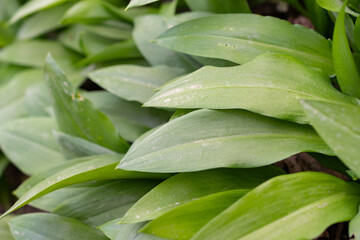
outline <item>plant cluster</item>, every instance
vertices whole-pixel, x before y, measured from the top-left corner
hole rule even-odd
[[[315,30],[274,17],[253,14],[251,9],[266,1],[226,0],[178,0],[163,2],[155,0],[58,0],[0,0],[0,202],[6,208],[9,204],[9,190],[3,173],[10,163],[30,177],[13,192],[19,199],[2,215],[0,223],[0,240],[48,240],[151,240],[172,239],[177,240],[314,239],[335,223],[349,222],[348,235],[360,240],[360,186],[358,180],[360,173],[360,0],[297,0],[275,1],[286,9],[290,6],[311,21]],[[299,153],[308,153],[343,179],[327,173],[310,171],[290,174],[273,164]],[[42,210],[42,213],[18,214],[12,213],[28,204]],[[86,91],[95,86],[96,91]]]

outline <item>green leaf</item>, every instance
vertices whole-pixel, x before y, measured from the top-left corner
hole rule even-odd
[[[84,25],[85,29],[90,32],[104,38],[107,38],[115,40],[123,40],[131,38],[131,36],[132,26],[126,23],[118,21],[107,21],[100,24],[98,24]]]
[[[133,180],[119,180],[102,182],[104,181],[89,184],[82,192],[68,198],[55,208],[52,212],[59,215],[75,218],[85,223],[95,226],[101,225],[115,218],[123,216],[129,208],[145,194],[161,182],[158,180]]]
[[[0,178],[1,178],[3,174],[9,163],[9,161],[6,157],[1,154],[0,157]]]
[[[130,170],[158,172],[173,172],[192,171],[222,167],[235,167],[244,168],[264,166],[283,159],[300,152],[317,152],[332,155],[332,152],[311,127],[283,121],[240,110],[223,111],[209,110],[204,109],[192,112],[182,117],[175,119],[159,128],[130,149],[117,168]]]
[[[217,0],[199,0],[195,1],[189,0],[185,0],[187,4],[192,11],[210,12],[221,13],[250,13],[251,11],[248,4],[247,0],[229,0],[225,1]]]
[[[22,117],[27,115],[26,111],[24,107],[24,101],[25,93],[29,87],[33,86],[40,82],[44,79],[41,70],[22,70],[18,69],[18,73],[9,80],[6,84],[0,85],[0,124],[16,118]],[[15,114],[10,114],[9,110],[15,110]]]
[[[356,47],[359,52],[360,52],[360,17],[358,17],[355,23],[354,32],[354,42]]]
[[[36,199],[49,193],[61,188],[72,185],[85,182],[97,180],[122,179],[136,179],[147,178],[154,179],[167,177],[167,175],[155,174],[147,173],[149,174],[124,171],[115,171],[114,169],[117,163],[122,156],[123,155],[103,155],[101,156],[94,156],[82,159],[78,161],[72,160],[71,163],[65,164],[47,172],[38,175],[36,175],[25,182],[23,187],[18,192],[18,194],[29,188],[12,207],[4,214],[0,217],[3,217]],[[56,170],[60,171],[55,172]]]
[[[314,239],[319,235],[329,226],[335,223],[347,221],[354,217],[357,212],[358,205],[360,202],[359,189],[358,185],[343,181],[333,176],[322,173],[310,172],[293,174],[276,177],[259,186],[238,201],[204,226],[192,239],[195,240],[205,239],[209,240],[218,239],[238,240],[243,239],[265,239],[269,240],[288,239]]]
[[[98,52],[93,54],[82,60],[77,64],[82,65],[86,65],[91,63],[100,62],[113,61],[118,60],[129,59],[133,59],[140,58],[141,56],[140,52],[138,50],[135,45],[134,41],[131,39],[129,39],[124,41],[110,45],[110,46]]]
[[[10,228],[15,240],[23,240],[30,239],[45,240],[49,239],[54,240],[77,240],[81,239],[92,240],[106,240],[107,238],[96,229],[89,226],[74,219],[69,218],[47,213],[34,213],[30,214],[22,215],[11,220],[9,224]]]
[[[79,1],[65,13],[61,21],[62,24],[66,24],[66,25],[78,23],[86,23],[84,24],[93,23],[100,23],[107,20],[112,19],[112,15],[105,10],[102,4],[102,1],[98,0],[87,0],[85,1]]]
[[[64,156],[65,156],[69,159],[75,158],[82,157],[97,155],[112,154],[116,154],[116,152],[114,152],[109,149],[103,147],[94,143],[88,141],[82,138],[79,138],[74,136],[59,132],[53,131],[54,136]]]
[[[130,141],[134,141],[141,135],[150,129],[158,126],[167,122],[171,115],[170,112],[157,109],[149,108],[142,108],[140,103],[134,102],[126,101],[105,91],[92,91],[84,94],[84,96],[91,100],[97,108],[106,114],[114,124],[118,132],[126,139]]]
[[[345,26],[345,4],[338,16],[336,22],[334,31],[333,42],[333,55],[334,67],[337,78],[337,81],[342,91],[346,94],[357,97],[360,97],[360,74],[355,63],[346,35]]]
[[[315,101],[304,101],[303,103],[304,109],[311,123],[322,138],[331,148],[340,159],[358,176],[360,176],[359,158],[360,150],[357,143],[360,141],[360,107],[356,106],[338,104]]]
[[[19,66],[6,64],[0,63],[0,87],[1,87],[5,84],[9,82],[12,78],[24,69],[25,68],[23,68]]]
[[[145,221],[157,218],[167,212],[195,199],[219,192],[236,189],[240,191],[244,194],[261,183],[273,177],[283,173],[280,169],[272,167],[267,168],[249,169],[217,169],[204,171],[200,172],[182,173],[172,177],[164,181],[148,193],[135,204],[125,215],[120,222],[125,223],[133,223]]]
[[[213,194],[200,198],[179,207],[163,215],[152,221],[143,228],[140,232],[175,240],[190,239],[205,225],[212,219],[238,200],[245,194],[243,190],[232,190]]]
[[[340,0],[316,0],[316,3],[323,8],[330,11],[336,12],[340,12],[343,5],[342,1]],[[358,17],[359,15],[359,13],[355,12],[346,6],[346,12],[353,15],[353,16]]]
[[[8,225],[8,221],[12,219],[14,217],[11,215],[9,215],[1,221],[0,222],[0,239],[5,240],[14,240],[13,236],[11,234],[10,229]]]
[[[69,68],[71,64],[76,62],[79,58],[79,56],[69,51],[56,42],[48,40],[32,40],[30,41],[22,41],[16,42],[0,50],[0,61],[17,65],[29,67],[42,68],[44,65],[46,56],[50,53],[58,60],[61,66]]]
[[[124,152],[127,150],[128,146],[127,142],[117,135],[115,128],[107,116],[95,108],[91,102],[77,93],[71,83],[67,78],[64,73],[52,58],[48,55],[45,68],[45,78],[53,100],[53,104],[58,123],[61,129],[66,133],[86,139],[102,146],[118,152]]]
[[[111,221],[99,227],[102,232],[109,238],[112,240],[136,240],[138,235],[139,235],[138,231],[143,227],[145,223],[127,224],[119,224],[119,223],[121,219],[120,218]]]
[[[134,40],[139,50],[147,61],[153,66],[160,65],[168,65],[168,66],[186,69],[188,71],[192,71],[196,69],[201,66],[198,62],[186,55],[167,49],[158,46],[151,41],[171,27],[176,25],[184,21],[200,17],[210,15],[206,13],[200,13],[192,12],[178,15],[174,18],[170,19],[167,19],[162,16],[158,15],[147,15],[140,17],[136,18],[135,23],[135,27],[133,33]],[[151,24],[151,28],[149,28],[149,24]]]
[[[352,237],[352,239],[356,240],[360,239],[360,216],[359,211],[356,216],[352,219],[351,220],[349,224],[349,237]]]
[[[165,66],[147,67],[127,65],[119,65],[98,70],[89,74],[90,79],[108,91],[124,99],[131,101],[137,101],[144,104],[153,94],[154,90],[170,80],[179,76],[186,72],[182,69]]]
[[[0,22],[4,22],[6,21],[12,16],[19,6],[19,4],[17,0],[3,0],[1,1],[0,2]]]
[[[65,12],[73,5],[71,4],[68,4],[61,6],[42,11],[32,16],[23,23],[17,33],[17,37],[22,40],[34,38],[61,27],[60,21]]]
[[[37,84],[33,86],[31,86],[26,89],[24,101],[25,101],[25,106],[27,111],[29,115],[34,116],[49,116],[49,109],[51,109],[51,101],[49,93],[48,93],[46,85],[43,83],[39,84]],[[44,78],[43,73],[41,79],[43,79]]]
[[[52,135],[52,131],[57,129],[57,126],[54,120],[50,118],[25,118],[12,121],[0,127],[0,143],[3,151],[12,163],[18,167],[23,172],[28,175],[33,175],[46,170],[65,161],[64,157],[62,156],[55,140]]]
[[[126,9],[126,10],[131,8],[136,7],[142,6],[147,4],[159,1],[160,0],[131,0],[129,4]]]
[[[172,28],[161,35],[155,41],[158,45],[172,49],[181,52],[203,57],[218,58],[227,60],[242,64],[247,62],[264,53],[278,53],[290,55],[305,63],[307,65],[314,68],[320,69],[329,75],[333,75],[333,70],[331,54],[331,44],[324,37],[312,30],[303,26],[297,25],[293,25],[287,21],[272,17],[268,17],[252,14],[227,14],[199,18],[194,20],[188,21]]]
[[[328,77],[324,76],[313,70],[307,67],[302,63],[290,56],[274,54],[267,54],[258,57],[252,61],[241,66],[220,68],[212,67],[205,67],[191,74],[181,78],[166,85],[147,102],[144,106],[179,108],[200,108],[223,109],[244,109],[259,113],[264,115],[301,123],[306,123],[308,122],[298,99],[317,99],[325,101],[332,101],[357,104],[357,100],[345,96],[333,87]]]
[[[42,10],[54,7],[61,4],[65,3],[69,1],[74,1],[72,0],[30,0],[21,6],[12,17],[10,20],[10,23],[14,23],[25,17]]]

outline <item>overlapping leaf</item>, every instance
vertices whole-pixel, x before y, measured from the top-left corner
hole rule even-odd
[[[255,167],[267,165],[283,159],[297,153],[305,151],[332,154],[332,152],[311,127],[283,121],[240,110],[217,111],[213,110],[198,110],[169,122],[156,130],[130,149],[125,157],[120,163],[118,168],[130,170],[157,172],[173,172],[192,171],[222,167]]]
[[[286,21],[271,17],[265,17],[253,14],[226,14],[206,17],[195,19],[174,27],[164,33],[156,39],[156,43],[161,46],[166,47],[181,52],[199,56],[224,59],[241,64],[245,63],[264,53],[280,53],[290,55],[298,59],[311,67],[320,69],[329,75],[333,75],[333,69],[331,55],[331,45],[324,37],[308,28],[298,25],[293,25]]]
[[[301,123],[308,122],[298,99],[316,99],[326,101],[332,101],[356,104],[356,100],[343,95],[333,87],[328,77],[322,75],[306,66],[297,60],[289,56],[274,54],[276,55],[263,55],[248,63],[240,66],[223,68],[205,67],[187,76],[181,78],[166,85],[147,102],[145,106],[161,107],[182,108],[243,109],[249,110],[260,114]]]

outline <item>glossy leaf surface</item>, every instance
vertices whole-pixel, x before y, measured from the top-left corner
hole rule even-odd
[[[199,110],[176,119],[164,125],[146,137],[138,144],[132,147],[117,168],[130,170],[160,172],[171,172],[192,171],[222,167],[236,167],[243,168],[264,166],[281,160],[294,154],[305,151],[332,154],[332,152],[320,138],[311,127],[283,121],[240,110],[225,111],[207,110]]]
[[[269,167],[268,168],[250,169],[217,169],[191,173],[182,173],[168,179],[160,184],[148,193],[135,204],[126,214],[122,219],[122,223],[132,223],[145,221],[154,219],[169,211],[195,199],[215,193],[235,189],[241,190],[244,194],[256,186],[270,178],[283,173],[280,169]]]
[[[274,178],[261,185],[249,193],[219,215],[202,228],[192,239],[195,240],[206,239],[210,240],[217,239],[227,239],[231,240],[250,239],[266,239],[270,240],[285,239],[314,239],[319,235],[329,226],[338,222],[348,221],[356,215],[360,199],[359,186],[349,183],[327,174],[312,172],[301,173],[286,175]]]
[[[227,60],[242,64],[247,62],[264,53],[280,53],[290,55],[305,63],[306,65],[323,70],[327,74],[332,75],[333,71],[331,55],[331,45],[326,39],[317,33],[305,27],[298,25],[293,25],[286,21],[271,17],[265,17],[257,15],[245,14],[229,14],[225,15],[219,15],[200,18],[186,22],[170,29],[157,38],[156,43],[161,46],[166,47],[181,52],[203,57],[218,58]]]

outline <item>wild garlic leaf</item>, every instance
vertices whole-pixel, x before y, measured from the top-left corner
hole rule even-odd
[[[79,221],[74,219],[47,213],[33,213],[29,214],[22,215],[12,219],[9,224],[10,228],[15,240],[38,239],[44,239],[61,240],[65,239],[70,240],[77,240],[81,239],[92,240],[104,240],[108,239],[95,228],[85,224]]]
[[[63,72],[51,56],[48,56],[46,61],[45,72],[45,77],[53,102],[55,113],[60,129],[66,133],[86,139],[116,152],[125,152],[128,148],[128,144],[122,137],[118,135],[114,126],[107,116],[95,108],[91,102],[79,94],[72,85]]]
[[[200,198],[185,204],[168,212],[152,221],[142,228],[140,232],[175,240],[190,239],[205,225],[211,220],[246,194],[241,190],[229,190]]]
[[[83,25],[88,32],[92,33],[101,37],[116,40],[123,40],[131,38],[132,32],[132,26],[129,24],[124,22],[111,20],[113,21],[106,21],[100,24],[91,24]]]
[[[42,11],[32,16],[23,23],[17,33],[17,37],[22,40],[31,39],[39,36],[44,34],[48,32],[59,28],[62,26],[60,22],[63,15],[73,4],[66,4],[61,6]]]
[[[53,134],[56,140],[59,145],[61,151],[66,158],[70,159],[89,156],[98,155],[111,154],[115,154],[117,153],[94,143],[86,140],[82,138],[77,137],[67,134],[60,132],[53,131]]]
[[[190,12],[176,15],[176,17],[169,19],[164,18],[163,16],[157,15],[146,15],[135,19],[135,27],[133,33],[134,40],[139,50],[144,57],[152,66],[161,65],[167,65],[171,67],[183,68],[188,71],[192,71],[202,66],[197,61],[186,55],[158,46],[152,42],[153,40],[168,29],[182,22],[192,19],[210,15],[207,13]],[[151,25],[151,28],[148,27]]]
[[[278,161],[300,152],[317,152],[332,155],[333,153],[311,127],[297,124],[263,116],[243,110],[208,110],[204,109],[192,112],[184,116],[171,121],[157,129],[137,144],[130,148],[127,154],[117,167],[121,169],[156,172],[172,172],[193,171],[223,167],[233,167],[244,168],[264,166]]]
[[[356,47],[359,53],[360,51],[360,17],[358,17],[355,23],[354,32],[354,42]]]
[[[64,162],[65,159],[60,152],[60,150],[51,132],[58,129],[55,120],[45,117],[43,118],[31,118],[19,119],[6,123],[0,127],[0,142],[2,150],[13,164],[17,166],[21,171],[28,175],[33,175],[46,170]]]
[[[74,52],[69,51],[57,42],[49,40],[29,40],[27,41],[19,41],[5,47],[0,50],[0,61],[7,63],[28,67],[43,68],[45,62],[44,60],[49,53],[50,53],[58,60],[60,65],[68,70],[72,64],[79,60],[79,55],[72,53]]]
[[[183,69],[165,66],[146,67],[131,65],[118,65],[97,70],[89,74],[90,79],[106,90],[120,97],[129,101],[137,101],[144,104],[153,94],[155,89],[157,89],[162,85],[171,80],[185,73]]]
[[[360,106],[355,106],[338,104],[315,101],[309,101],[303,101],[303,105],[305,112],[309,118],[311,123],[322,138],[330,147],[334,152],[343,162],[346,165],[358,176],[360,176],[360,170],[359,161],[360,151],[358,144],[360,141]]]
[[[297,25],[293,25],[287,21],[272,17],[268,17],[252,14],[226,14],[199,18],[183,23],[170,29],[158,37],[154,42],[160,46],[166,47],[176,51],[193,55],[212,58],[218,58],[227,60],[241,64],[245,63],[264,53],[277,53],[286,54],[294,57],[303,62],[310,67],[320,69],[329,75],[333,75],[333,69],[331,53],[331,45],[329,41],[319,34],[312,30],[303,26]]]
[[[340,12],[343,5],[343,2],[340,0],[316,0],[316,3],[323,8],[330,11],[336,12]],[[346,12],[356,17],[360,16],[358,15],[360,14],[352,10],[348,7],[346,5]]]
[[[158,109],[150,108],[143,108],[140,103],[127,101],[105,91],[92,91],[90,92],[82,93],[85,97],[92,101],[97,108],[108,116],[115,126],[120,135],[129,141],[134,141],[141,135],[146,132],[150,129],[158,126],[162,124],[166,123],[171,116],[171,112],[166,111]]]
[[[356,240],[360,239],[360,213],[358,212],[356,216],[352,219],[351,220],[349,224],[349,236],[353,236],[354,238],[354,240]]]
[[[141,198],[145,194],[155,186],[160,183],[160,180],[149,180],[151,179],[141,180],[132,179],[130,180],[102,181],[89,184],[86,190],[67,199],[55,208],[52,212],[59,215],[77,219],[83,222],[96,227],[116,218],[123,216],[129,208]]]
[[[130,8],[142,6],[150,3],[160,1],[158,0],[131,0],[126,9],[130,9]]]
[[[186,3],[192,11],[206,12],[225,13],[250,13],[251,11],[249,7],[248,2],[245,0],[229,0],[225,1],[217,0],[195,0],[197,1],[190,0],[186,0]]]
[[[15,13],[10,20],[10,23],[14,24],[15,23],[23,18],[28,16],[39,11],[57,6],[65,3],[69,1],[74,1],[72,0],[30,0],[21,6]]]
[[[240,191],[244,194],[250,190],[268,179],[283,173],[280,169],[273,167],[264,167],[266,168],[250,169],[216,169],[199,172],[181,173],[166,180],[153,189],[138,201],[125,215],[120,222],[125,223],[135,223],[154,219],[173,209],[178,207],[181,205],[199,198],[215,193],[236,189]]]
[[[14,239],[11,233],[8,223],[9,220],[13,219],[14,216],[10,215],[0,221],[0,239],[5,240],[14,240]]]
[[[125,224],[119,224],[121,218],[119,218],[111,221],[99,227],[100,229],[109,239],[114,240],[136,240],[138,235],[139,235],[138,231],[143,227],[145,223]]]
[[[209,240],[222,239],[234,240],[251,239],[266,239],[270,240],[287,239],[291,240],[300,239],[314,239],[319,235],[329,226],[336,223],[350,220],[356,215],[360,201],[359,186],[352,183],[346,182],[328,174],[313,172],[305,172],[301,173],[280,176],[272,179],[259,186],[228,208],[202,228],[191,240],[201,240],[205,239]]]
[[[1,178],[3,174],[9,163],[9,161],[5,156],[0,153],[0,178]]]
[[[18,192],[18,194],[29,188],[10,209],[0,217],[3,217],[36,199],[49,193],[61,188],[72,185],[85,182],[98,180],[121,179],[158,179],[165,178],[169,175],[154,174],[150,173],[143,173],[124,171],[115,171],[114,169],[117,163],[122,156],[123,155],[102,155],[100,156],[94,156],[77,160],[79,161],[73,160],[63,166],[59,166],[53,170],[50,169],[51,175],[46,172],[36,175],[25,182],[23,187]],[[55,170],[60,170],[56,172]]]
[[[333,55],[334,67],[337,78],[337,81],[342,91],[346,94],[356,97],[360,98],[360,73],[357,67],[355,62],[346,36],[345,23],[345,4],[342,9],[337,18],[334,31],[333,42]]]
[[[306,66],[301,62],[290,56],[275,54],[260,55],[252,61],[240,66],[222,68],[212,67],[205,67],[193,73],[167,84],[148,101],[144,106],[159,107],[183,108],[239,109],[244,109],[264,115],[301,123],[307,123],[308,121],[300,103],[298,99],[317,99],[331,102],[331,101],[356,104],[357,100],[343,95],[333,87],[328,77],[321,74]]]

